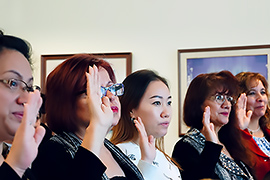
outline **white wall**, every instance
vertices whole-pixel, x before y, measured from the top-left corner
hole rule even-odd
[[[173,99],[173,107],[174,115],[166,139],[166,152],[170,154],[175,143],[178,139],[178,65],[177,49],[181,49],[215,47],[236,46],[270,44],[270,1],[239,0],[161,0],[50,0],[1,0],[0,7],[0,27],[7,34],[11,34],[24,38],[32,44],[36,69],[34,73],[36,83],[40,84],[40,54],[55,54],[85,52],[93,53],[104,52],[133,52],[133,58],[132,71],[147,68],[154,69],[169,80]]]

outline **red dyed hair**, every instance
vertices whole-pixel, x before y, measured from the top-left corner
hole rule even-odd
[[[99,69],[99,67],[103,67],[107,71],[112,82],[116,83],[115,75],[112,68],[108,62],[91,55],[87,54],[79,54],[71,57],[59,65],[51,72],[47,78],[46,85],[46,101],[45,105],[46,113],[46,121],[50,129],[56,133],[67,132],[76,132],[78,129],[77,117],[76,112],[76,102],[78,98],[78,93],[86,89],[86,79],[85,72],[88,72],[89,66],[96,65]]]

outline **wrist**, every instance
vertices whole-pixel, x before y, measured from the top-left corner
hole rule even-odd
[[[8,157],[5,161],[18,175],[21,179],[25,171],[28,167],[24,168],[20,168],[18,164],[17,165],[16,161],[14,162],[9,158]]]

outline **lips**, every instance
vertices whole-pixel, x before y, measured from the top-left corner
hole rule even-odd
[[[17,118],[21,120],[23,116],[23,112],[13,112],[12,114]]]
[[[223,116],[228,116],[230,114],[227,112],[222,112],[219,114],[225,115]]]
[[[169,126],[169,122],[164,122],[162,123],[159,124],[165,127],[168,127]]]
[[[254,108],[258,109],[263,109],[265,107],[263,106],[258,106]]]
[[[112,109],[113,113],[118,113],[119,110],[117,106],[111,106],[111,111]]]

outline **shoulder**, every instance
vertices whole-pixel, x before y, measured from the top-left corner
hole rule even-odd
[[[120,143],[116,145],[116,146],[122,150],[122,152],[125,152],[123,153],[128,154],[130,152],[136,152],[140,151],[140,147],[136,144],[131,142],[126,142],[124,143]]]

